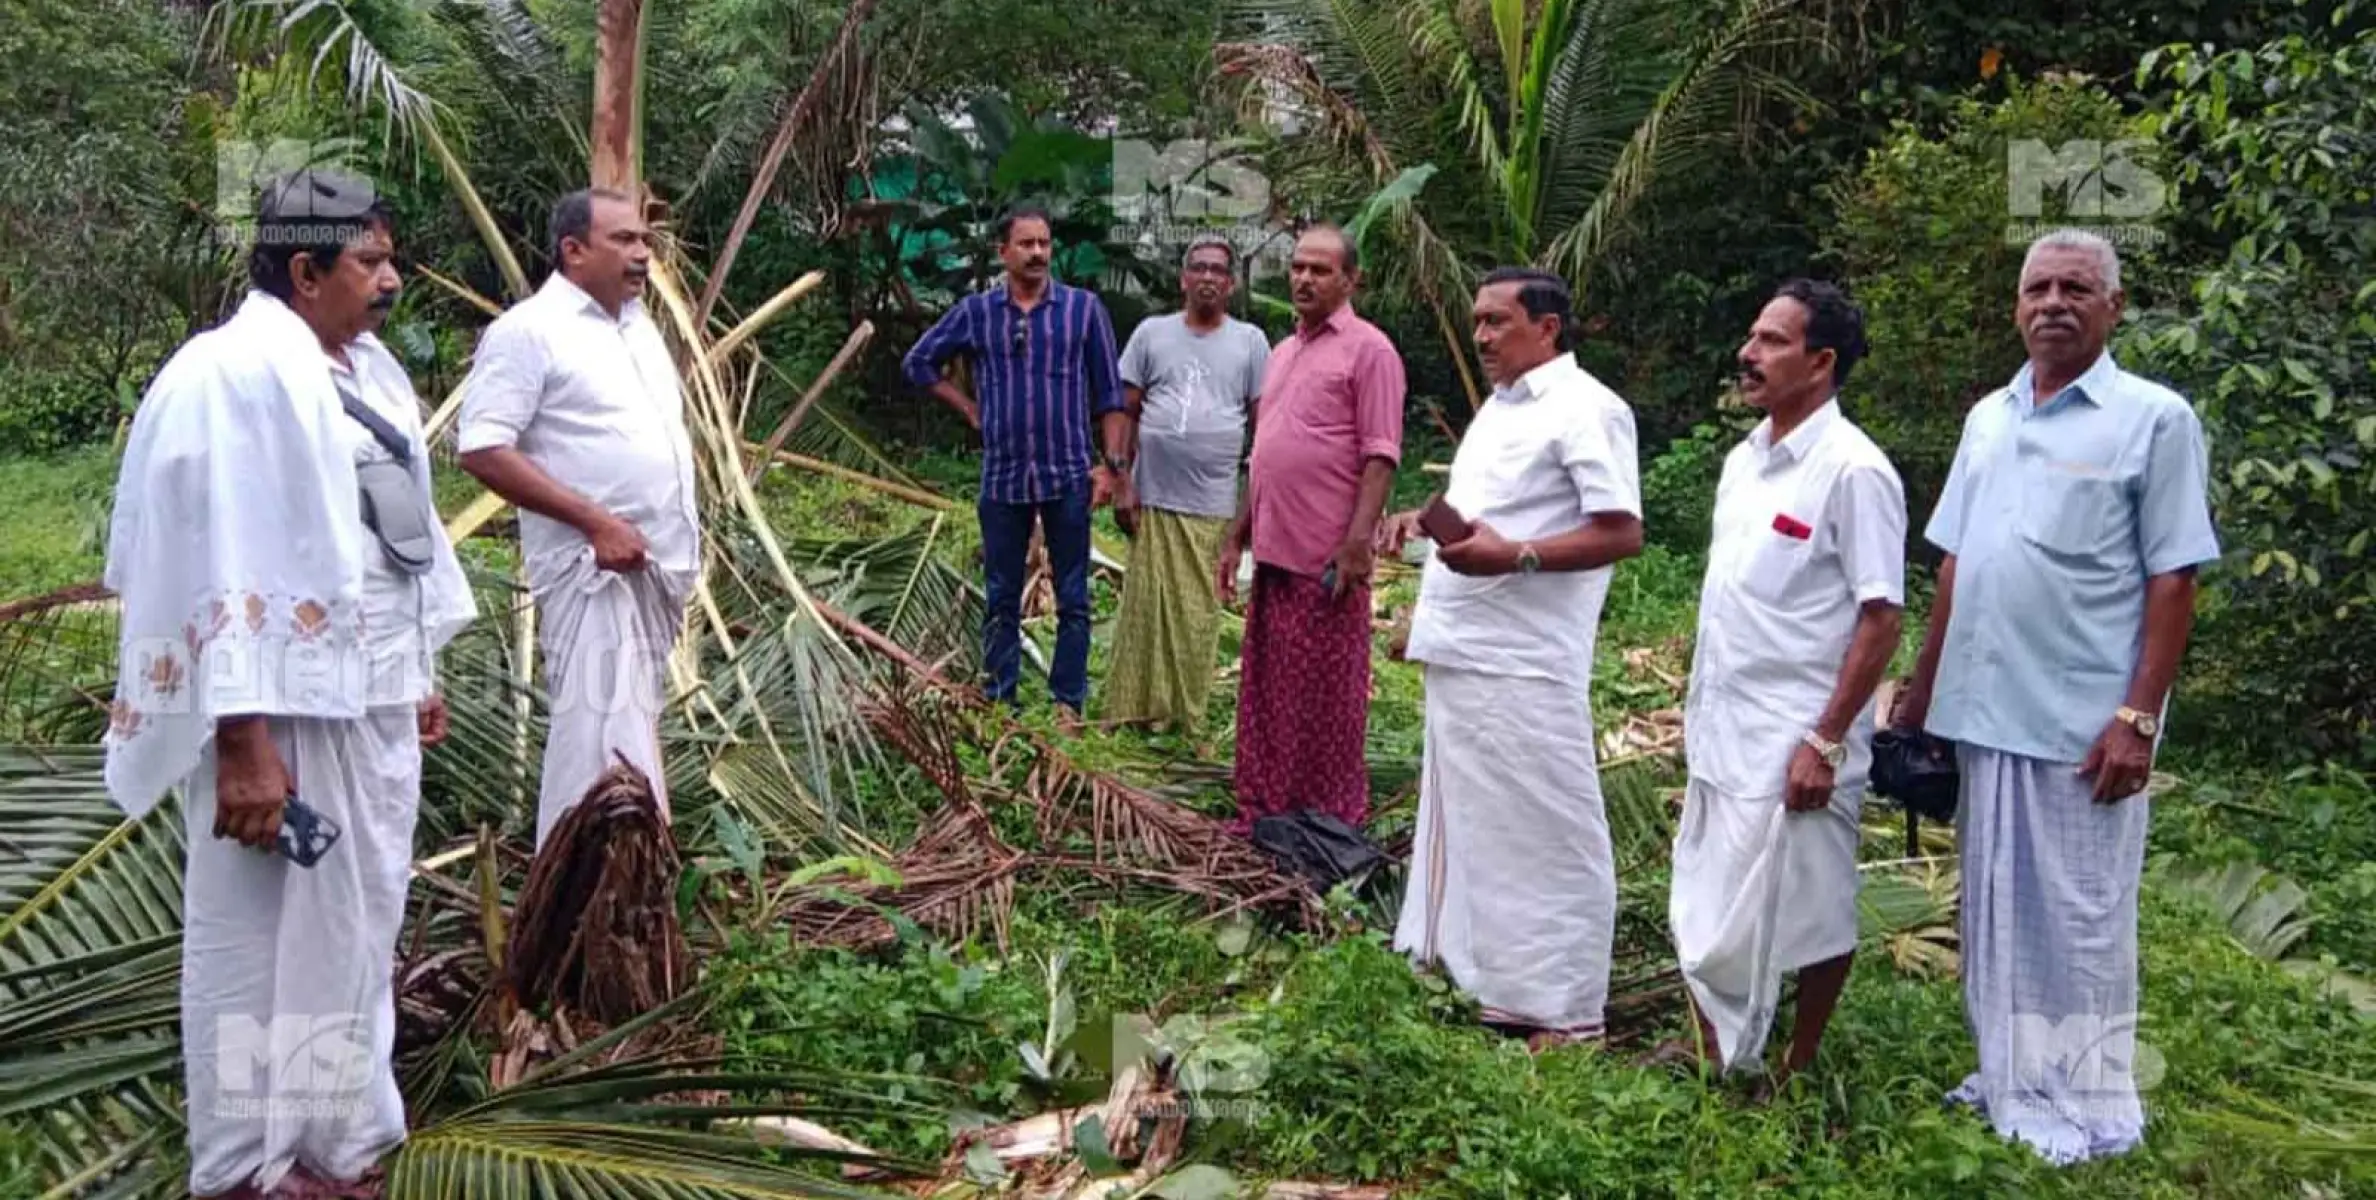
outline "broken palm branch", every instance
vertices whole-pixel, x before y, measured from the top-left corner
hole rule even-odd
[[[1021,731],[962,689],[928,693],[923,682],[948,683],[911,658],[904,664],[919,672],[919,684],[889,692],[867,708],[879,738],[915,766],[947,801],[892,864],[897,883],[821,884],[791,890],[783,912],[798,941],[860,947],[895,940],[902,921],[960,940],[988,929],[1003,949],[1017,883],[1089,878],[1118,889],[1154,888],[1195,897],[1212,916],[1251,910],[1276,912],[1303,928],[1317,923],[1320,902],[1303,879],[1281,872],[1269,858],[1213,820],[1114,778],[1081,769],[1048,741]],[[955,748],[960,744],[989,745],[988,767],[977,776],[967,773]],[[1012,838],[1028,834],[1033,844],[1019,847]]]
[[[524,1007],[564,1006],[610,1026],[673,1000],[691,980],[691,963],[676,915],[676,889],[682,864],[648,776],[621,758],[553,828],[537,854],[516,911],[505,956],[506,974],[515,1000]]]
[[[849,335],[841,348],[781,421],[760,450],[751,470],[754,483],[824,392],[864,347],[873,335],[874,328],[871,322],[862,320]]]

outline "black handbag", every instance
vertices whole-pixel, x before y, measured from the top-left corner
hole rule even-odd
[[[1916,729],[1891,729],[1880,730],[1874,735],[1871,786],[1874,793],[1897,804],[1911,816],[1949,823],[1955,816],[1960,779],[1954,743]]]

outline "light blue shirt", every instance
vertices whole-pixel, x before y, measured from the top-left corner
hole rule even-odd
[[[2183,396],[2120,369],[2107,351],[2085,374],[2041,405],[2033,402],[2031,366],[1970,410],[1949,476],[1925,537],[1957,560],[1952,610],[1926,728],[1944,738],[2047,761],[2079,763],[2125,699],[2142,644],[2145,585],[2148,578],[2215,560],[2219,553],[2208,505],[2206,447],[2199,420]]]

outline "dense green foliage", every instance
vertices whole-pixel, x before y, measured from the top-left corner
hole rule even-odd
[[[0,113],[8,132],[0,141],[0,449],[51,451],[105,436],[127,410],[125,394],[139,387],[184,328],[193,298],[183,267],[198,232],[174,203],[189,178],[212,170],[203,150],[180,136],[194,21],[189,13],[139,0],[9,0],[0,7]]]
[[[2205,624],[2201,657],[2214,665],[2224,705],[2213,715],[2266,746],[2293,742],[2324,753],[2376,756],[2376,481],[2376,29],[2330,42],[2296,36],[2261,48],[2216,54],[2181,49],[2155,62],[2146,74],[2175,88],[2162,129],[2181,150],[2179,178],[2210,196],[2209,221],[2228,249],[2148,315],[2138,342],[2143,358],[2193,395],[2215,442],[2215,500],[2235,568],[2223,577],[2218,606]]]
[[[1461,272],[1512,257],[1563,263],[1585,295],[1583,359],[1636,408],[1651,549],[1615,574],[1594,682],[1602,731],[1679,704],[1717,469],[1756,415],[1723,402],[1742,331],[1778,279],[1803,272],[1843,279],[1868,308],[1873,346],[1847,401],[1900,465],[1918,538],[1968,404],[2016,370],[2014,223],[2069,218],[2150,228],[2158,243],[2127,247],[2122,361],[2188,393],[2209,430],[2224,558],[2206,584],[2154,824],[2143,933],[2147,1042],[2168,1070],[2145,1097],[2154,1123],[2140,1154],[2058,1173],[1937,1099],[1973,1062],[1954,979],[1866,954],[1810,1084],[1773,1105],[1589,1052],[1532,1056],[1476,1027],[1469,1002],[1389,949],[1395,881],[1331,903],[1331,929],[1292,937],[1134,893],[1057,889],[1022,897],[1007,947],[907,936],[874,953],[795,947],[780,933],[744,933],[708,969],[723,991],[710,1017],[730,1056],[846,1071],[972,1122],[1025,1116],[1102,1090],[1095,1036],[1119,1018],[1221,1020],[1262,1069],[1231,1118],[1198,1122],[1190,1152],[1240,1174],[1396,1181],[1421,1195],[2292,1195],[2376,1194],[2365,1105],[2313,1076],[2376,1079],[2372,1026],[2320,989],[2325,971],[2376,974],[2376,691],[2376,190],[2376,40],[2365,4],[2182,0],[2175,3],[1571,4],[884,0],[863,28],[864,70],[833,77],[739,256],[719,312],[729,322],[814,268],[827,288],[761,335],[771,361],[744,433],[763,437],[862,319],[876,335],[792,448],[953,499],[946,511],[783,470],[759,488],[821,595],[890,627],[909,593],[868,588],[867,571],[973,579],[972,445],[953,421],[897,383],[897,359],[950,296],[989,275],[981,232],[999,205],[1028,194],[1059,208],[1066,277],[1107,290],[1121,327],[1170,302],[1168,233],[1124,228],[1109,203],[1115,139],[1250,135],[1273,174],[1269,224],[1376,209],[1362,309],[1397,338],[1413,384],[1398,509],[1434,491],[1465,415]],[[404,260],[501,301],[505,282],[417,125],[350,97],[343,53],[323,68],[259,35],[201,45],[198,4],[0,0],[0,519],[0,600],[96,577],[114,460],[105,442],[163,353],[236,291],[236,267],[206,223],[261,147],[332,148],[370,174],[397,211]],[[308,8],[384,54],[381,97],[416,88],[533,280],[551,195],[582,179],[596,0],[471,4],[357,0]],[[841,29],[844,6],[805,0],[650,3],[644,166],[692,263],[726,239],[753,163]],[[1075,759],[1224,813],[1236,680],[1221,679],[1202,729],[1158,737],[1099,732],[1070,744]],[[2013,211],[2015,145],[2118,141],[2169,190],[2153,213],[2113,218],[2048,185],[2036,217]],[[1409,831],[1424,712],[1418,670],[1380,660],[1369,742],[1381,840]],[[458,383],[483,313],[417,273],[386,334],[432,402]],[[872,764],[849,794],[894,845],[932,798],[910,767]],[[951,1144],[943,1116],[869,1109],[836,1127],[890,1152],[933,1161]],[[762,852],[708,814],[684,830],[703,906]],[[1675,780],[1638,764],[1608,792],[1633,840],[1657,842]],[[2256,867],[2250,927],[2186,882],[2232,862]],[[1655,934],[1665,879],[1657,866],[1626,877],[1626,920]],[[2357,1158],[2319,1157],[2238,1119],[2259,1115],[2287,1136],[2359,1131]],[[971,628],[900,632],[910,647],[961,672]],[[1242,39],[1310,53],[1311,75],[1250,66]],[[18,1131],[0,1125],[0,1195],[32,1170]],[[447,754],[428,782],[442,796],[497,767]],[[1381,616],[1408,612],[1417,574],[1390,565],[1380,583]],[[1253,121],[1248,99],[1316,105],[1294,129]],[[1241,290],[1243,311],[1277,321],[1277,279]],[[1625,147],[1665,113],[1671,136],[1626,166]],[[450,515],[475,492],[450,472],[439,502]],[[1094,594],[1102,634],[1117,582],[1101,573]],[[1099,548],[1119,560],[1127,545],[1101,516]]]
[[[2055,148],[2082,138],[2109,144],[2137,138],[2136,124],[2103,92],[2072,84],[2015,86],[2005,100],[1988,105],[1969,98],[1957,104],[1936,136],[1905,122],[1839,192],[1840,219],[1830,235],[1831,249],[1867,314],[1870,355],[1850,381],[1845,406],[1890,453],[1906,485],[1910,513],[1928,516],[1960,440],[1963,414],[1983,395],[2005,385],[2026,357],[2012,313],[2026,241],[2019,228],[2068,220],[2070,196],[2041,188],[2042,213],[2018,220],[2007,212],[2014,144],[2025,139]],[[2124,249],[2123,282],[2135,295],[2148,286],[2150,256]]]

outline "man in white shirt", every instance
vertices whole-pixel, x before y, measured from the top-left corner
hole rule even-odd
[[[639,298],[648,278],[649,232],[632,198],[607,190],[571,193],[557,204],[550,224],[556,270],[539,291],[492,324],[478,344],[457,435],[464,468],[520,510],[520,539],[539,613],[551,722],[545,753],[537,829],[538,846],[620,754],[649,777],[664,816],[668,807],[657,725],[666,692],[665,667],[700,569],[700,547],[693,457],[674,360]]]
[[[1809,1065],[1849,973],[1856,937],[1858,814],[1871,760],[1872,696],[1899,641],[1906,513],[1900,480],[1883,452],[1839,410],[1838,394],[1865,348],[1862,313],[1832,284],[1800,279],[1785,284],[1759,314],[1739,355],[1741,395],[1767,417],[1727,458],[1719,484],[1685,717],[1689,786],[1674,851],[1670,921],[1700,1033],[1699,1044],[1669,1043],[1667,1058],[1714,1057],[1727,1071],[1759,1062],[1785,971],[1798,970],[1800,984],[1791,1049],[1774,1085]]]
[[[105,581],[121,598],[119,677],[106,744],[109,793],[135,819],[178,785],[186,824],[181,999],[192,1195],[258,1197],[285,1186],[357,1181],[405,1138],[405,1112],[390,1062],[395,1030],[393,977],[420,796],[422,748],[445,737],[446,712],[434,689],[434,656],[475,614],[475,602],[431,504],[418,400],[402,368],[373,335],[398,293],[389,213],[363,179],[304,170],[272,181],[260,200],[249,267],[252,287],[234,318],[188,341],[161,369],[133,419],[112,514]],[[305,841],[293,861],[276,846],[285,824]]]
[[[1589,690],[1599,618],[1614,562],[1638,553],[1643,542],[1631,410],[1573,358],[1569,290],[1555,274],[1509,267],[1489,274],[1474,300],[1474,340],[1495,391],[1460,441],[1444,500],[1473,526],[1463,539],[1436,548],[1424,575],[1406,656],[1425,665],[1426,723],[1420,810],[1406,892],[1394,944],[1420,961],[1438,963],[1481,1002],[1487,1023],[1528,1036],[1533,1047],[1599,1039],[1603,1028],[1617,896],[1613,855],[1599,788]],[[1393,517],[1382,536],[1391,551],[1419,532],[1420,513]]]

